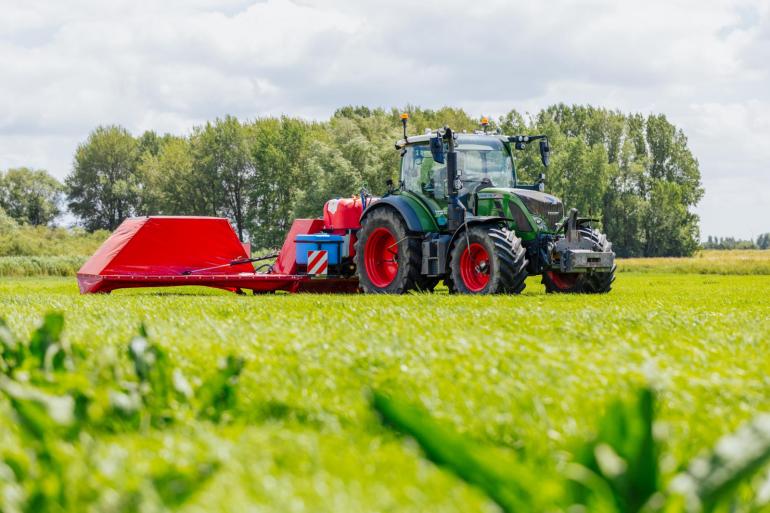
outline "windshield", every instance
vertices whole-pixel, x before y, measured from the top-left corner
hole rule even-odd
[[[506,148],[501,140],[491,137],[476,137],[466,139],[461,137],[456,148],[458,152],[458,169],[461,173],[460,177],[464,185],[465,193],[476,184],[481,183],[484,179],[488,179],[492,185],[499,187],[514,187],[512,160]]]

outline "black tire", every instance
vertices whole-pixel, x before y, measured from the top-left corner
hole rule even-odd
[[[542,274],[542,282],[545,286],[547,293],[585,293],[600,294],[609,292],[615,279],[616,266],[615,264],[609,272],[601,272],[575,273],[571,274],[547,271]],[[611,251],[612,245],[607,239],[605,234],[587,227],[578,229],[581,237],[592,240],[594,244],[594,250],[604,252]]]
[[[467,233],[458,234],[450,249],[449,271],[445,280],[450,293],[481,294],[519,294],[525,287],[525,280],[527,276],[527,268],[526,251],[515,233],[502,226],[492,225],[478,225],[470,228]],[[477,256],[480,260],[480,265],[467,264],[463,257],[473,261],[473,247],[484,250],[481,257]],[[470,278],[468,268],[472,269]],[[471,251],[467,251],[469,243]]]
[[[366,293],[402,294],[417,289],[420,282],[421,258],[421,237],[409,233],[405,223],[399,214],[391,208],[379,208],[366,215],[361,221],[361,228],[358,233],[355,248],[356,271],[362,291]],[[394,241],[392,258],[397,264],[397,270],[389,283],[385,283],[385,279],[377,279],[377,269],[370,270],[374,275],[370,277],[366,264],[367,260],[366,249],[372,235],[376,233],[382,233],[382,229],[386,229],[391,235]]]

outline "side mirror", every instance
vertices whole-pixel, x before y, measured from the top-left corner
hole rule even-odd
[[[547,139],[545,139],[540,141],[539,145],[541,157],[542,162],[545,167],[549,167],[550,157],[550,148]]]
[[[430,139],[430,149],[433,160],[437,163],[442,164],[445,162],[444,150],[443,146],[443,142],[440,137],[436,136]]]

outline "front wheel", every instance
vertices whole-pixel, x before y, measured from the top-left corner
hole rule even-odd
[[[611,270],[607,272],[573,273],[564,273],[556,271],[546,271],[543,273],[542,282],[545,286],[547,293],[606,293],[610,291],[615,277],[615,265]]]
[[[602,272],[592,271],[585,273],[563,273],[556,271],[544,271],[542,278],[542,282],[545,286],[547,293],[590,293],[599,294],[609,292],[615,279],[616,267],[613,263],[611,270]],[[594,251],[608,252],[612,250],[612,244],[608,241],[606,236],[600,232],[587,227],[583,227],[578,230],[581,237],[591,240],[594,244]]]
[[[450,293],[481,294],[520,293],[524,288],[527,275],[525,252],[520,240],[515,234],[504,227],[483,225],[470,228],[467,233],[460,233],[453,243],[450,252],[450,269],[446,281]]]

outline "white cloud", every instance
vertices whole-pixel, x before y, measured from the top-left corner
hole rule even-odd
[[[136,132],[148,129],[186,133],[193,125],[229,113],[244,117],[274,114],[326,117],[338,106],[352,103],[379,106],[417,104],[430,107],[460,105],[474,114],[500,115],[511,109],[534,111],[552,102],[587,103],[643,113],[663,112],[687,134],[701,166],[707,193],[700,207],[703,234],[751,236],[770,229],[770,182],[765,166],[770,159],[770,76],[770,6],[763,0],[701,2],[696,0],[616,2],[611,0],[534,2],[357,2],[352,0],[314,1],[179,0],[166,2],[77,0],[65,2],[0,0],[0,168],[18,165],[44,166],[61,178],[69,171],[75,146],[98,124],[119,123]]]

